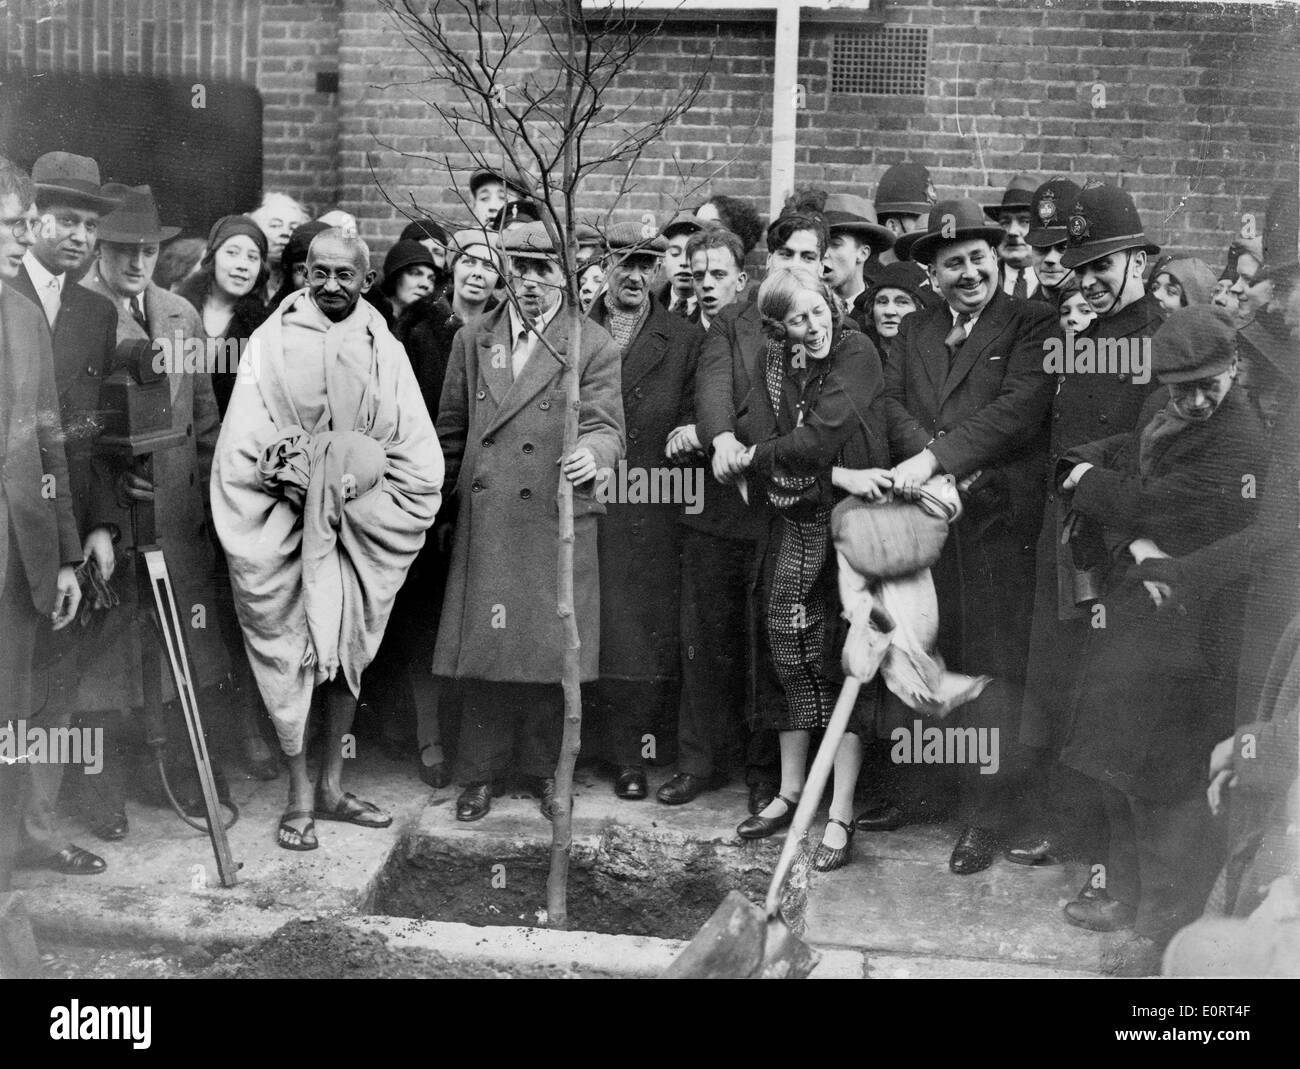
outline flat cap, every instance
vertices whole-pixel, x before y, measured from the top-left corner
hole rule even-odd
[[[1180,308],[1171,313],[1151,339],[1153,354],[1153,371],[1161,383],[1178,383],[1197,380],[1220,374],[1229,369],[1236,351],[1234,333],[1229,316],[1223,309],[1201,304]]]

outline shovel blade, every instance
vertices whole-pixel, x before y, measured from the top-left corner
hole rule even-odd
[[[779,917],[768,922],[763,910],[735,891],[731,891],[704,924],[700,931],[664,974],[664,978],[731,979],[760,978],[805,978],[816,963],[817,955],[792,933]]]

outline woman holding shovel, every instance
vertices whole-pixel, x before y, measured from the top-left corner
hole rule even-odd
[[[838,647],[842,642],[829,524],[833,505],[848,493],[879,501],[891,487],[886,469],[889,459],[883,414],[878,406],[884,383],[879,355],[869,340],[843,319],[833,293],[811,272],[786,269],[772,273],[759,290],[758,303],[769,338],[762,373],[738,416],[738,437],[749,443],[738,478],[745,481],[747,494],[764,493],[776,510],[764,553],[762,605],[766,636],[787,702],[781,721],[770,725],[780,731],[781,787],[771,804],[738,826],[743,839],[761,839],[789,826],[804,786],[811,734],[826,727],[837,696]],[[820,872],[840,868],[848,858],[854,792],[863,754],[855,722],[837,750],[829,823],[812,863]]]

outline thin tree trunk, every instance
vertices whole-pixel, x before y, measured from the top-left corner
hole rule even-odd
[[[564,624],[565,643],[562,676],[565,712],[560,754],[555,773],[555,797],[558,810],[553,817],[551,859],[547,885],[547,909],[549,926],[559,929],[567,928],[567,881],[572,839],[573,776],[581,744],[582,710],[580,684],[581,643],[575,612],[574,581],[574,529],[573,484],[561,473],[559,481],[558,598],[557,611]],[[567,363],[564,374],[566,401],[562,458],[568,458],[576,448],[580,405],[579,370],[582,342],[583,317],[576,299],[577,290],[573,252],[575,223],[571,195],[566,197],[562,255],[565,268],[568,333]],[[572,108],[575,29],[572,19],[583,17],[575,0],[571,0],[565,27],[569,54],[565,80],[566,110]],[[573,186],[573,157],[571,140],[565,145],[562,183],[567,195]]]

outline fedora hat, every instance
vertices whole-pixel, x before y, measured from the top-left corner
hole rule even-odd
[[[937,202],[930,211],[927,229],[923,232],[914,232],[908,245],[909,258],[928,266],[942,246],[966,240],[985,240],[996,248],[1004,236],[1005,231],[987,220],[980,206],[971,198],[960,198]]]
[[[33,164],[31,176],[36,189],[38,201],[63,200],[78,204],[83,204],[102,212],[110,212],[115,206],[114,200],[102,194],[98,164],[91,158],[60,151],[43,154]]]
[[[1159,253],[1160,247],[1146,239],[1138,212],[1132,198],[1126,191],[1114,186],[1100,183],[1083,188],[1067,215],[1066,224],[1068,247],[1062,256],[1062,267],[1072,269],[1122,250],[1141,249],[1151,255]]]
[[[995,205],[986,205],[983,209],[986,216],[996,222],[1001,212],[1029,210],[1032,196],[1036,189],[1036,184],[1032,178],[1019,173],[1013,177],[1003,194],[1001,202]]]
[[[119,205],[99,221],[98,241],[119,244],[135,244],[158,243],[169,240],[180,233],[181,228],[161,225],[154,197],[148,185],[127,189]]]
[[[1066,212],[1077,200],[1082,187],[1064,176],[1058,175],[1045,182],[1036,189],[1030,199],[1029,208],[1031,219],[1031,228],[1025,239],[1030,246],[1038,248],[1048,247],[1065,242],[1067,238],[1065,223]]]
[[[822,213],[829,234],[839,231],[852,234],[871,248],[877,254],[893,247],[895,239],[893,232],[878,223],[874,206],[866,198],[849,194],[830,194],[826,198]]]

